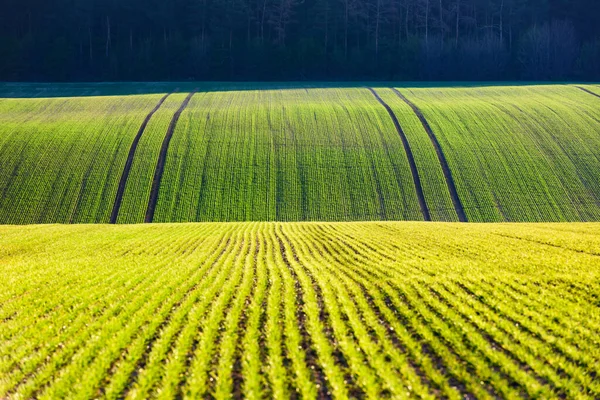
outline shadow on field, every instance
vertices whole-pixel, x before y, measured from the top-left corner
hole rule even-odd
[[[422,82],[399,82],[383,81],[371,82],[367,81],[361,82],[200,82],[188,81],[186,82],[122,82],[86,83],[0,83],[0,98],[33,98],[58,97],[115,96],[153,94],[163,94],[175,91],[182,92],[190,92],[196,88],[199,92],[218,91],[270,90],[285,89],[336,88],[350,88],[371,86],[376,88],[381,87],[425,88],[430,87],[444,88],[457,87],[481,87],[515,85],[541,85],[574,84],[574,82]]]

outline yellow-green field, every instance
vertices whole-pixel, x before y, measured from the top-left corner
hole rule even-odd
[[[310,223],[229,223],[118,225],[41,225],[0,227],[0,398],[275,398],[454,398],[600,398],[600,224],[466,224],[403,222]]]

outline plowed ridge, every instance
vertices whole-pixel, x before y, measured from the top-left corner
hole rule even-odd
[[[359,397],[382,398],[598,398],[600,394],[597,333],[600,327],[597,310],[600,287],[600,226],[596,224],[528,225],[487,225],[376,222],[370,223],[266,223],[60,226],[0,227],[0,273],[6,283],[0,292],[0,398],[61,398],[65,397],[160,398],[336,398]]]

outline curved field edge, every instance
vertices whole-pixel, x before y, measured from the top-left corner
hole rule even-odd
[[[133,225],[45,225],[0,227],[0,270],[4,283],[0,290],[0,396],[11,398],[101,397],[114,398],[200,398],[289,398],[294,392],[306,397],[345,397],[508,398],[523,396],[537,398],[599,398],[600,386],[597,380],[599,352],[600,224],[470,224],[402,222],[312,223],[213,223]]]

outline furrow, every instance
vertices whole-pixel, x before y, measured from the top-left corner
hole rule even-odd
[[[397,351],[388,335],[394,330],[385,323],[381,314],[361,283],[348,276],[344,268],[338,267],[345,264],[340,259],[326,255],[323,250],[327,245],[317,238],[302,230],[296,237],[310,237],[315,238],[308,243],[300,238],[298,242],[299,254],[307,260],[306,265],[315,264],[313,260],[319,260],[318,265],[323,266],[326,270],[319,269],[314,275],[324,276],[337,292],[335,296],[339,299],[352,331],[379,375],[387,378],[385,384],[391,396],[395,398],[403,398],[409,396],[411,392],[415,392],[418,396],[427,398],[432,396],[420,381],[414,364],[409,366],[409,362],[404,355]]]
[[[157,359],[154,373],[160,376],[160,380],[153,384],[156,380],[151,375],[144,379],[139,379],[144,385],[138,385],[147,390],[153,389],[152,396],[156,396],[159,392],[161,396],[172,397],[180,395],[184,381],[189,373],[189,369],[200,340],[199,327],[203,322],[209,309],[218,298],[218,294],[222,292],[227,282],[237,276],[233,261],[244,248],[246,229],[237,227],[235,234],[231,241],[231,246],[227,246],[223,256],[216,265],[217,276],[212,286],[203,293],[202,301],[198,302],[188,316],[187,323],[179,334],[167,357],[160,355]],[[141,389],[139,397],[136,390],[132,392],[132,397],[142,398],[147,397]]]
[[[77,313],[81,310],[85,310],[89,312],[96,312],[98,310],[86,308],[85,304],[65,304],[64,299],[71,301],[78,299],[85,300],[80,296],[83,292],[87,298],[95,295],[94,291],[89,289],[104,284],[109,285],[116,280],[120,280],[124,277],[120,272],[116,271],[107,276],[100,274],[85,278],[85,282],[61,287],[61,293],[63,297],[54,296],[50,295],[58,289],[49,282],[37,292],[42,296],[46,296],[49,300],[44,302],[44,308],[37,307],[30,315],[38,321],[36,325],[25,324],[25,326],[15,325],[15,331],[11,335],[11,339],[18,339],[23,335],[28,335],[30,331],[35,330],[38,334],[47,327],[43,324],[61,323],[65,320],[70,318],[69,315],[64,315],[56,314],[61,310],[60,306],[69,306],[73,307],[72,312]],[[137,274],[138,268],[134,271],[130,271],[137,277],[139,277],[139,281],[131,284],[139,285],[142,281],[151,281],[150,277]],[[8,345],[9,341],[4,341],[0,347],[4,350],[3,345]],[[20,308],[29,306],[25,303],[19,303]],[[54,242],[67,238],[55,237]],[[163,235],[159,235],[155,239],[160,240]],[[84,234],[89,232],[80,232]]]
[[[201,296],[211,289],[210,283],[215,281],[218,274],[216,266],[229,248],[231,243],[231,229],[229,229],[215,241],[216,245],[207,252],[210,256],[201,268],[203,279],[196,282],[191,289],[193,296],[189,297],[185,303],[179,307],[168,322],[162,325],[146,343],[146,349],[133,366],[128,369],[129,375],[126,381],[120,386],[111,383],[106,393],[110,393],[111,386],[115,386],[114,392],[121,397],[142,398],[148,395],[153,387],[153,383],[162,378],[161,363],[167,358],[171,347],[198,306]]]
[[[599,355],[598,350],[593,344],[586,349],[578,349],[579,343],[571,345],[562,340],[556,340],[563,335],[558,336],[552,332],[548,332],[545,323],[533,321],[532,315],[522,315],[518,312],[513,310],[500,299],[496,299],[496,301],[491,301],[489,296],[477,296],[464,282],[457,282],[457,285],[467,292],[478,298],[487,306],[497,314],[501,315],[534,339],[539,342],[545,344],[549,344],[556,355],[562,357],[568,362],[577,366],[582,364],[585,365],[587,370],[599,372],[593,354]]]
[[[371,365],[371,361],[360,344],[361,337],[354,332],[349,324],[349,316],[343,312],[344,297],[335,296],[331,284],[316,270],[308,263],[304,263],[298,258],[301,254],[297,251],[296,247],[280,225],[279,234],[284,241],[282,252],[289,251],[295,263],[313,284],[319,290],[323,305],[327,311],[333,334],[332,338],[337,342],[352,373],[355,377],[357,386],[367,398],[379,398],[385,394],[380,378],[381,374],[377,374]],[[303,240],[302,236],[295,236],[300,245]]]
[[[537,397],[554,396],[556,388],[547,377],[539,375],[536,370],[531,369],[531,365],[523,361],[521,348],[509,344],[499,335],[494,327],[483,323],[477,318],[477,314],[473,315],[469,310],[464,310],[461,303],[455,302],[454,297],[441,292],[435,287],[430,287],[428,292],[419,288],[420,295],[428,298],[427,302],[441,315],[459,325],[468,336],[471,342],[480,344],[481,351],[487,353],[489,358],[491,354],[496,354],[498,359],[498,367],[507,371],[515,381],[527,390],[528,396]],[[551,391],[549,393],[547,385]]]
[[[457,353],[451,343],[439,342],[442,337],[437,329],[431,327],[429,321],[425,320],[419,311],[414,308],[397,284],[393,285],[389,284],[390,279],[380,275],[367,278],[362,277],[364,285],[373,285],[379,289],[371,290],[371,295],[380,301],[380,307],[388,309],[388,315],[393,315],[395,332],[403,332],[404,338],[411,342],[417,341],[419,347],[417,351],[421,351],[433,360],[435,365],[431,375],[435,377],[437,373],[436,368],[444,372],[441,381],[449,379],[452,390],[460,390],[463,396],[469,398],[485,398],[496,395],[492,388],[482,382],[477,381],[474,365],[470,363],[465,366],[463,353]],[[366,266],[370,269],[376,265],[368,257],[364,255],[363,274],[367,271]],[[425,357],[425,365],[431,365]],[[418,360],[420,358],[418,354],[414,357]],[[454,397],[451,390],[449,396]]]
[[[257,257],[259,249],[255,239],[261,230],[256,228],[251,237],[253,246],[246,255],[242,268],[244,268],[244,277],[241,285],[238,289],[235,301],[227,312],[226,318],[221,325],[224,331],[220,340],[219,351],[215,351],[213,362],[213,379],[209,380],[215,386],[209,385],[209,392],[217,399],[230,399],[234,391],[234,385],[236,384],[241,395],[241,361],[242,357],[239,337],[243,337],[247,327],[246,309],[252,298],[252,294],[256,287]]]
[[[192,91],[185,99],[178,110],[174,114],[165,136],[159,155],[153,180],[147,209],[144,222],[149,223],[153,222],[154,214],[158,198],[160,186],[165,165],[170,142],[180,117],[192,98],[196,91]]]
[[[394,308],[386,294],[379,288],[371,284],[372,278],[377,282],[380,278],[367,273],[364,262],[357,264],[353,267],[346,261],[338,259],[337,268],[333,269],[332,273],[343,271],[345,276],[355,284],[360,291],[355,289],[355,296],[363,295],[366,302],[375,314],[376,321],[369,325],[375,327],[383,326],[387,332],[387,337],[400,352],[399,354],[388,347],[386,351],[391,352],[408,382],[412,382],[411,376],[416,373],[424,386],[432,390],[436,388],[442,392],[436,392],[436,397],[459,398],[474,398],[465,389],[461,383],[444,367],[444,362],[432,352],[430,347],[426,343],[414,338],[416,332],[407,330],[409,323],[405,320],[398,324],[398,312]],[[323,247],[325,242],[337,249],[332,251],[325,251],[331,258],[333,254],[338,254],[342,257],[349,258],[349,252],[340,251],[348,245],[338,234],[334,236],[322,236],[321,242]],[[406,362],[414,371],[407,370],[401,366]],[[419,385],[415,384],[412,390],[418,393]],[[427,390],[423,389],[421,396],[427,397]],[[461,388],[462,396],[456,389]],[[354,254],[362,256],[362,252]]]
[[[286,358],[283,350],[286,345],[284,342],[283,334],[285,323],[282,319],[283,307],[282,295],[283,291],[281,272],[277,266],[275,256],[277,247],[272,237],[271,229],[266,229],[265,234],[266,248],[265,261],[267,265],[269,280],[270,278],[266,306],[266,315],[264,337],[267,349],[267,362],[264,370],[267,380],[268,393],[272,398],[285,399],[291,397],[289,380],[290,374],[286,367]],[[303,327],[303,325],[298,324],[299,329]]]
[[[244,235],[243,246],[240,252],[231,262],[233,266],[233,274],[228,278],[227,283],[222,289],[220,295],[213,300],[210,312],[201,324],[197,347],[191,354],[193,358],[189,366],[185,379],[180,385],[182,396],[190,398],[199,398],[207,396],[212,382],[216,378],[212,375],[213,359],[223,336],[224,326],[228,314],[243,295],[243,291],[251,282],[250,275],[244,266],[247,257],[251,256],[252,238],[256,228],[256,224],[247,224],[247,229]]]
[[[421,212],[425,221],[431,221],[431,217],[424,196],[422,186],[416,165],[413,154],[406,136],[403,131],[395,114],[388,104],[384,102],[376,91],[372,88],[367,88],[374,96],[377,100],[387,111],[401,139],[409,164]]]
[[[284,280],[285,296],[284,312],[285,316],[285,332],[287,352],[292,361],[294,372],[296,391],[293,395],[302,395],[302,398],[317,398],[324,399],[330,397],[326,374],[320,362],[320,355],[315,348],[317,344],[309,331],[308,309],[316,305],[309,300],[310,295],[302,285],[298,275],[286,253],[284,245],[275,228],[270,230],[271,242],[275,250],[275,264],[281,266],[280,271]],[[332,334],[329,328],[324,322],[329,318],[317,297],[319,316],[328,337]]]
[[[573,387],[573,382],[578,381],[586,387],[592,389],[589,380],[585,382],[586,371],[583,371],[563,360],[550,349],[545,349],[546,346],[537,344],[521,333],[518,327],[487,309],[474,299],[463,295],[465,292],[454,286],[444,282],[439,289],[438,295],[444,297],[450,307],[456,308],[465,318],[469,318],[494,349],[503,352],[515,360],[526,373],[535,377],[541,384],[553,386],[554,395],[567,396],[571,398],[583,396],[581,391]],[[457,299],[450,303],[456,297]]]
[[[311,363],[310,368],[314,370],[314,378],[319,386],[319,397],[334,397],[347,398],[352,391],[357,389],[346,370],[347,362],[342,354],[337,350],[331,326],[331,320],[325,307],[321,290],[298,263],[297,259],[287,242],[283,240],[279,233],[272,231],[274,243],[279,247],[279,252],[286,269],[293,278],[297,287],[301,288],[303,312],[306,316],[306,330],[313,345],[307,348],[314,347],[319,361],[310,358],[306,361]]]
[[[51,340],[45,351],[38,352],[35,359],[45,361],[39,366],[34,362],[30,364],[29,372],[21,370],[19,371],[27,374],[20,382],[26,386],[18,388],[22,391],[33,390],[37,384],[45,382],[52,374],[56,374],[56,370],[66,366],[79,349],[80,344],[86,343],[86,338],[92,335],[95,329],[100,329],[110,323],[115,323],[118,319],[127,318],[127,312],[130,308],[123,310],[115,304],[112,308],[104,307],[97,309],[87,309],[85,313],[79,312],[80,317],[76,320],[66,329],[66,324],[58,337]],[[144,281],[152,282],[153,278],[159,276],[162,271],[162,266],[158,265],[153,274],[147,275],[135,282],[129,291],[136,294],[130,301],[134,306],[142,296],[148,300],[149,290],[141,291],[137,290]],[[90,312],[101,317],[93,324],[84,324]],[[51,358],[52,362],[46,362],[45,358],[53,351]],[[35,376],[35,381],[26,382],[28,376]],[[152,287],[159,288],[159,283],[155,283]],[[108,298],[104,304],[112,304]],[[55,323],[64,323],[59,320],[54,319]],[[89,294],[94,295],[93,290]]]
[[[242,365],[234,369],[233,376],[234,383],[232,396],[235,398],[261,399],[266,392],[262,378],[262,368],[266,362],[264,333],[266,305],[266,294],[269,290],[268,283],[269,279],[266,263],[266,245],[263,225],[255,244],[257,251],[255,257],[256,273],[256,288],[251,302],[248,306],[245,334],[239,346],[238,362]]]
[[[539,289],[535,292],[529,291],[523,292],[521,288],[515,287],[516,282],[509,281],[505,281],[498,285],[494,285],[493,288],[499,291],[501,295],[506,296],[523,305],[524,310],[531,309],[536,309],[535,316],[528,313],[534,321],[547,325],[550,330],[554,332],[573,332],[579,335],[593,335],[600,330],[600,325],[595,317],[589,313],[576,315],[573,312],[573,305],[583,301],[583,288],[576,288],[576,293],[569,293],[569,289],[562,286],[558,286],[548,282],[542,287],[530,284],[528,288],[534,290]],[[596,293],[592,292],[590,298],[586,300],[589,305],[594,305]],[[579,345],[580,341],[574,342],[570,341],[574,345]],[[546,303],[552,300],[552,305]],[[560,289],[560,294],[555,291]],[[543,288],[543,292],[539,290]]]
[[[193,286],[193,281],[199,277],[199,271],[191,267],[188,275],[184,276],[182,280],[173,280],[168,284],[163,283],[161,288],[157,287],[154,291],[148,290],[145,301],[131,304],[133,312],[130,318],[115,319],[108,324],[108,328],[97,341],[102,342],[102,337],[118,334],[110,343],[111,344],[100,349],[94,339],[95,346],[88,345],[83,351],[76,354],[67,368],[58,374],[59,378],[39,396],[54,396],[68,393],[74,390],[83,393],[83,389],[76,389],[83,384],[90,397],[94,388],[100,387],[102,379],[109,374],[120,354],[140,335],[151,334],[172,312],[175,305],[186,293],[185,287]],[[77,365],[89,362],[83,375],[77,376]],[[77,379],[77,385],[72,381]],[[119,383],[119,378],[114,380]],[[163,270],[164,275],[168,272]]]
[[[170,94],[170,92],[162,97],[153,110],[151,110],[142,123],[131,145],[125,165],[118,185],[116,196],[110,218],[110,223],[115,225],[118,215],[126,185],[138,144],[145,130],[147,125],[152,117],[158,110]]]
[[[435,149],[446,180],[447,185],[457,214],[460,222],[467,222],[467,218],[464,209],[463,205],[457,192],[453,177],[450,169],[442,149],[437,138],[423,114],[419,108],[396,89],[395,88],[391,88],[394,93],[408,105],[409,105],[421,122],[431,141]]]

